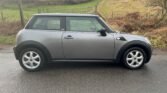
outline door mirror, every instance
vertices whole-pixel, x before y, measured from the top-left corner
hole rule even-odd
[[[97,32],[100,32],[101,36],[107,36],[106,29],[102,29]]]

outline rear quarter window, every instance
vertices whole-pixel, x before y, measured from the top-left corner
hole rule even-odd
[[[27,29],[32,29],[47,30],[60,30],[61,28],[61,17],[47,16],[34,16],[28,24],[26,28]]]

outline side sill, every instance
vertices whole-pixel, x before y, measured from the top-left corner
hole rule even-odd
[[[48,63],[57,62],[115,62],[115,60],[114,59],[104,60],[87,60],[83,59],[85,60],[72,59],[59,59],[55,60],[52,60]]]

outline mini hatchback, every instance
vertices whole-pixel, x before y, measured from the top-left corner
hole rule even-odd
[[[44,67],[46,63],[51,62],[66,62],[70,61],[83,62],[110,62],[123,63],[126,68],[132,69],[136,69],[141,68],[144,64],[148,63],[150,59],[152,54],[151,43],[146,37],[117,32],[110,28],[98,15],[86,14],[64,14],[45,13],[41,14],[37,14],[33,16],[26,26],[22,30],[18,32],[16,39],[16,44],[14,48],[14,52],[17,59],[22,67],[27,71],[35,71],[39,70]]]

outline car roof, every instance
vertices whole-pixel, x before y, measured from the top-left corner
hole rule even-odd
[[[82,16],[86,17],[86,16],[90,17],[90,16],[94,17],[98,17],[98,15],[92,14],[86,14],[72,13],[41,13],[37,14],[33,14],[36,16],[79,16],[84,17]]]

